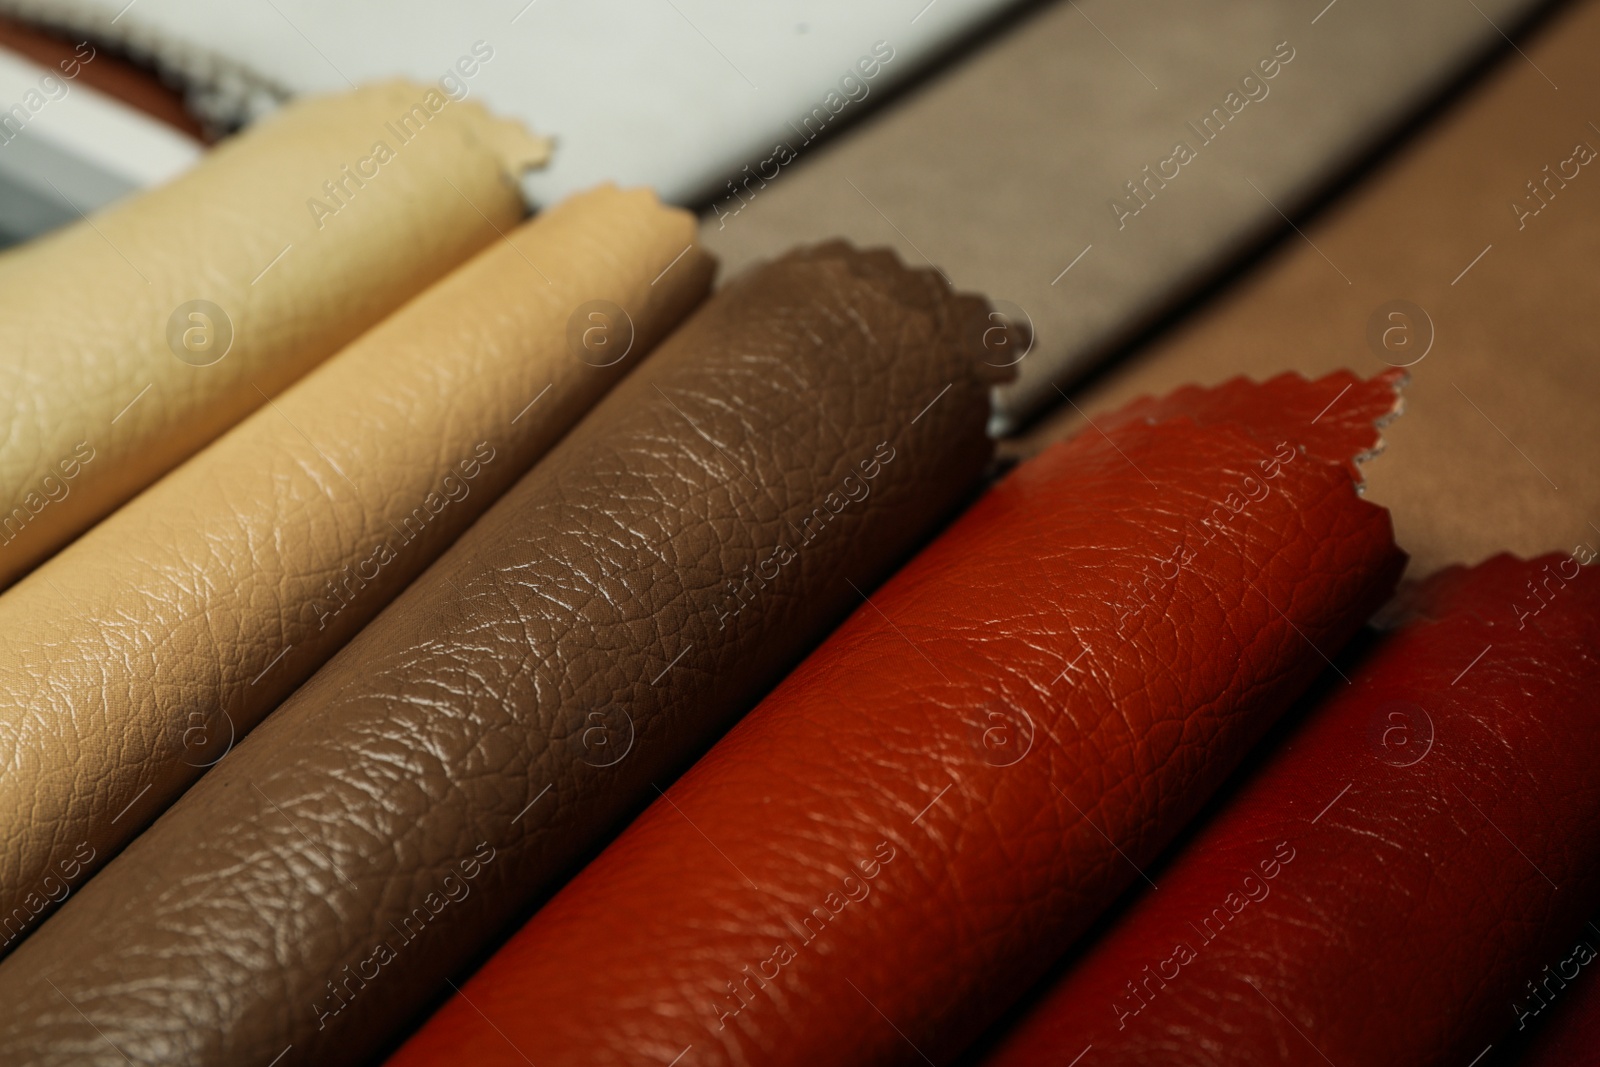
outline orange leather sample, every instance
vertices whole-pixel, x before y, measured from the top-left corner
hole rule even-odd
[[[1583,965],[1573,939],[1595,940],[1585,923],[1600,884],[1600,722],[1593,713],[1600,684],[1600,582],[1592,543],[1572,553],[1524,561],[1503,554],[1471,569],[1443,570],[1403,599],[1407,620],[1330,691],[1160,875],[1157,883],[1070,970],[985,1064],[992,1067],[1066,1066],[1093,1046],[1083,1063],[1118,1065],[1466,1065],[1534,1019]]]
[[[890,255],[829,246],[784,257],[718,292],[334,659],[0,965],[0,1062],[220,1064],[364,1063],[393,1043],[530,904],[542,899],[738,717],[972,491],[992,452],[985,431],[991,382],[976,336],[986,324],[984,301],[953,295],[933,272],[907,270]]]
[[[1358,499],[1350,459],[1377,445],[1375,424],[1396,406],[1393,377],[1360,382],[1346,375],[1311,383],[1291,377],[1214,392],[1187,392],[1131,410],[1126,421],[1063,443],[1019,467],[881,589],[770,696],[538,914],[390,1062],[405,1067],[451,1063],[568,1065],[661,1064],[910,1064],[946,1060],[1014,998],[1174,834],[1269,723],[1391,589],[1403,562],[1383,511]],[[1348,422],[1330,433],[1302,413],[1342,392]]]
[[[706,294],[712,263],[694,245],[693,217],[661,206],[649,191],[605,188],[581,195],[525,224],[429,289],[0,596],[0,909],[0,953],[14,948],[59,901],[75,890],[417,576]],[[635,351],[618,362],[570,344],[570,322],[596,300],[629,309]]]
[[[395,82],[297,103],[211,151],[195,168],[167,185],[115,205],[89,219],[0,256],[0,286],[7,308],[0,322],[0,489],[0,589],[4,587],[263,403],[374,323],[514,225],[524,213],[515,178],[548,156],[547,143],[467,102],[448,102],[436,88]]]

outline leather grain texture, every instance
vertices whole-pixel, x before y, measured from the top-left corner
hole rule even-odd
[[[1402,565],[1384,511],[1359,500],[1348,460],[1378,444],[1376,423],[1397,405],[1393,377],[1292,379],[1153,400],[1020,466],[890,581],[752,713],[538,914],[390,1062],[398,1067],[444,1064],[914,1064],[946,1061],[1026,987],[1183,825],[1243,752],[1324,664],[1317,650],[1337,648],[1390,591]],[[1355,422],[1333,433],[1302,418],[1303,408],[1344,390]]]
[[[1471,569],[1443,570],[1404,599],[1407,619],[1319,703],[1158,877],[1159,890],[1142,895],[1013,1032],[988,1067],[1069,1064],[1090,1045],[1084,1064],[1193,1065],[1339,1064],[1406,1067],[1469,1063],[1511,1034],[1565,983],[1553,971],[1580,968],[1568,953],[1581,934],[1600,885],[1600,725],[1593,713],[1600,672],[1600,583],[1592,544],[1574,553],[1525,561],[1503,554]]]
[[[514,179],[548,155],[546,143],[466,102],[447,102],[436,88],[393,82],[295,104],[246,134],[218,146],[186,175],[31,244],[0,255],[0,283],[8,309],[0,319],[0,394],[8,411],[0,421],[0,588],[4,587],[263,403],[408,299],[513,226],[524,213]]]
[[[525,909],[549,893],[758,698],[973,489],[993,450],[985,432],[991,375],[975,339],[987,323],[983,300],[954,296],[932,272],[909,272],[888,253],[858,253],[838,244],[795,254],[746,276],[714,296],[375,621],[0,966],[0,1061],[43,1064],[149,1062],[199,1064],[364,1062],[400,1036]]]
[[[706,294],[712,266],[695,248],[692,216],[662,207],[648,191],[605,188],[578,197],[521,227],[436,284],[0,596],[0,874],[0,952],[7,951],[327,659],[427,566]],[[599,299],[630,310],[635,351],[622,361],[569,346],[569,320]]]

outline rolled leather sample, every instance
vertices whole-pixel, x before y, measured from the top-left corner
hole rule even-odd
[[[985,430],[992,373],[981,361],[985,303],[953,295],[933,273],[907,271],[890,255],[829,246],[793,255],[743,277],[711,299],[374,622],[0,966],[0,1062],[121,1064],[121,1056],[183,1064],[363,1062],[398,1038],[523,909],[549,893],[771,685],[974,487],[992,452]]]
[[[1340,376],[1313,383],[1289,377],[1232,391],[1182,393],[1131,412],[1126,423],[1085,433],[1020,466],[894,578],[524,928],[389,1062],[408,1067],[449,1063],[624,1064],[910,1064],[945,1061],[1031,981],[1170,838],[1259,734],[1390,591],[1402,564],[1384,511],[1357,498],[1351,459],[1376,445],[1375,423],[1395,406],[1394,380]],[[1300,414],[1345,387],[1350,422],[1331,432]]]
[[[661,206],[650,192],[604,188],[576,198],[521,227],[422,294],[0,597],[0,812],[0,951],[9,951],[63,898],[116,852],[419,574],[706,293],[712,264],[694,245],[693,217]],[[569,343],[570,322],[605,304],[630,310],[610,327],[636,350],[620,360],[591,332],[591,350]]]
[[[1289,1064],[1466,1065],[1540,1014],[1585,961],[1574,949],[1600,888],[1600,724],[1592,712],[1600,675],[1600,585],[1592,543],[1524,563],[1504,554],[1473,568],[1441,571],[1405,600],[1408,619],[1318,705],[1250,780],[1184,848],[1149,892],[1089,950],[985,1063],[994,1067],[1072,1063],[1091,1044],[1090,1062],[1116,1065]]]
[[[0,394],[10,408],[0,442],[0,589],[273,396],[385,315],[513,226],[523,213],[515,178],[548,155],[546,143],[468,102],[451,102],[435,88],[394,82],[296,104],[208,154],[197,167],[165,186],[125,201],[70,228],[0,256],[0,283],[8,310],[0,319]]]

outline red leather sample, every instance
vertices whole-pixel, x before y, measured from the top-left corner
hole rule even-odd
[[[1270,722],[1324,665],[1320,654],[1346,640],[1392,588],[1402,564],[1385,511],[1359,500],[1345,460],[1377,445],[1374,422],[1395,408],[1394,378],[1359,384],[1346,375],[1313,383],[1292,379],[1148,402],[1136,417],[1058,445],[1015,470],[869,600],[812,656],[520,932],[395,1056],[394,1064],[909,1064],[947,1057],[996,1016],[1153,857]],[[1343,387],[1360,424],[1331,438],[1278,397],[1331,399]]]
[[[1143,896],[1025,1018],[984,1067],[1103,1065],[1466,1065],[1538,1014],[1565,983],[1551,972],[1582,966],[1570,956],[1600,887],[1600,731],[1593,694],[1600,689],[1600,575],[1579,564],[1595,559],[1595,548],[1582,544],[1572,557],[1553,555],[1527,562],[1502,554],[1474,568],[1442,571],[1401,599],[1406,619],[1324,700],[1159,876],[1159,890]]]

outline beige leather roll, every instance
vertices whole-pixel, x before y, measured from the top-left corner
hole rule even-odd
[[[467,102],[452,101],[436,87],[394,82],[298,103],[221,146],[180,179],[0,257],[5,312],[0,321],[0,476],[0,589],[10,583],[400,305],[512,227],[524,213],[514,178],[548,156],[547,143]]]
[[[605,187],[572,199],[509,234],[366,334],[262,409],[0,596],[0,935],[0,953],[11,948],[314,670],[432,561],[706,293],[712,261],[696,247],[693,216],[661,206],[651,192]]]

